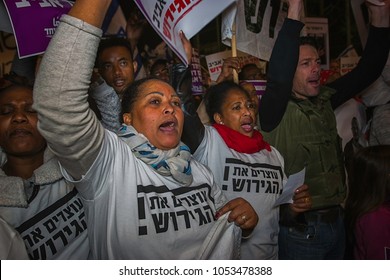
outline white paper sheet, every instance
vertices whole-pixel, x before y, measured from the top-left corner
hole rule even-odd
[[[275,201],[274,207],[276,207],[282,204],[288,203],[292,203],[293,202],[292,197],[293,199],[294,192],[299,186],[303,185],[305,177],[305,173],[306,169],[305,168],[300,171],[300,172],[290,175],[283,189],[282,193],[279,198]]]

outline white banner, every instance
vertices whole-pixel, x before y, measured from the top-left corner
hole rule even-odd
[[[189,40],[191,38],[196,34],[206,25],[230,5],[236,1],[234,0],[173,0],[157,1],[135,0],[135,2],[146,18],[156,31],[161,37],[187,66],[187,61],[185,52],[179,36],[179,31],[182,30]]]
[[[318,51],[320,56],[321,62],[321,69],[329,69],[330,54],[329,47],[329,39],[328,22],[328,18],[323,18],[305,17],[305,29],[304,31],[306,36],[314,37],[317,43]]]
[[[222,33],[222,42],[231,47],[232,31],[232,26],[235,16],[237,49],[246,53],[250,54],[263,60],[269,61],[269,60],[275,40],[287,14],[287,3],[283,0],[242,0],[237,1],[237,5],[230,8],[223,13],[222,26],[221,35]]]

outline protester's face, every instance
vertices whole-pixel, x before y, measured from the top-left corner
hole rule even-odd
[[[264,74],[262,73],[261,69],[260,69],[254,65],[253,66],[251,65],[252,66],[247,66],[242,74],[241,74],[243,79],[246,80],[264,80],[265,78]]]
[[[109,86],[113,87],[115,91],[119,94],[134,81],[134,74],[136,67],[136,63],[133,63],[130,51],[126,47],[120,46],[115,46],[103,50],[99,57],[99,72],[100,74]]]
[[[162,80],[166,82],[169,82],[169,70],[167,64],[158,64],[160,65],[156,66],[154,70],[151,74],[152,76]]]
[[[255,106],[255,112],[257,115],[258,111],[257,110],[259,106],[259,97],[258,97],[256,89],[253,84],[249,83],[250,82],[246,82],[240,85],[249,93],[249,94],[253,103]]]
[[[134,103],[131,111],[123,115],[124,122],[128,125],[132,125],[139,133],[141,133],[147,137],[151,144],[160,149],[167,150],[174,148],[179,144],[181,138],[184,120],[184,115],[181,109],[181,101],[172,87],[167,83],[156,79],[147,81],[143,86],[137,99]]]
[[[221,114],[217,113],[214,116],[214,120],[218,123],[222,123],[232,129],[240,133],[249,137],[252,137],[255,124],[255,106],[245,93],[238,89],[231,89],[228,93],[227,97],[223,103],[221,110]]]
[[[36,111],[32,109],[33,99],[32,94],[32,90],[24,87],[16,87],[0,93],[0,145],[4,150],[7,155],[18,156],[31,156],[39,153],[43,151],[46,145],[46,142],[37,129],[37,122],[38,120]]]
[[[330,63],[330,67],[328,68],[336,73],[340,73],[340,65],[339,60],[332,60]]]
[[[293,92],[295,96],[302,99],[306,99],[310,97],[317,96],[319,92],[320,86],[320,68],[321,62],[317,51],[314,47],[307,45],[300,46],[299,59],[294,78],[293,83]]]

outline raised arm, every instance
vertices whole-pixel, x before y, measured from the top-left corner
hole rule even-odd
[[[109,86],[99,74],[94,73],[93,75],[99,76],[92,83],[89,92],[90,97],[93,99],[101,116],[101,120],[100,121],[103,127],[117,134],[121,126],[121,103],[118,95],[113,88]]]
[[[270,59],[267,74],[267,80],[266,91],[261,100],[259,110],[260,125],[262,130],[268,132],[276,128],[283,116],[292,91],[292,86],[298,60],[299,56],[299,42],[300,32],[304,25],[303,23],[299,21],[301,13],[303,9],[303,0],[289,0],[289,5],[288,14],[275,42]]]
[[[358,64],[352,71],[342,77],[327,85],[328,86],[337,90],[337,94],[333,95],[331,101],[334,109],[356,95],[359,94],[376,80],[381,74],[386,63],[389,52],[390,42],[390,30],[389,26],[390,12],[390,1],[386,0],[384,6],[377,6],[367,2],[367,6],[370,12],[371,23],[365,48]]]
[[[184,65],[175,65],[173,68],[174,74],[177,78],[177,82],[174,82],[173,85],[182,102],[182,107],[184,114],[185,119],[184,123],[182,136],[182,140],[190,149],[193,154],[200,144],[203,139],[205,130],[204,126],[199,117],[197,113],[197,104],[194,99],[192,93],[192,80],[190,66],[185,69]],[[180,32],[180,37],[187,56],[187,62],[190,63],[192,55],[192,46],[190,41],[188,40],[183,32]]]
[[[100,149],[103,140],[104,130],[94,114],[90,109],[87,101],[88,91],[97,49],[102,33],[100,27],[111,0],[77,0],[68,15],[64,15],[44,55],[36,80],[34,91],[34,107],[38,113],[40,131],[47,141],[49,146],[58,157],[64,168],[76,179],[80,179],[86,172],[94,161]]]

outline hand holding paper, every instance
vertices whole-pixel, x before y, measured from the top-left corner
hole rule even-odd
[[[289,176],[288,180],[283,188],[283,191],[279,198],[275,202],[274,206],[278,206],[281,204],[289,203],[293,203],[293,200],[294,192],[299,186],[303,185],[305,176],[305,167],[304,169],[297,173],[293,174]]]
[[[310,209],[312,205],[312,201],[309,192],[309,186],[304,185],[305,172],[305,168],[296,174],[290,175],[286,184],[283,188],[283,191],[281,195],[277,200],[274,205],[274,207],[278,206],[282,204],[289,204],[292,211],[296,213],[304,212]]]

